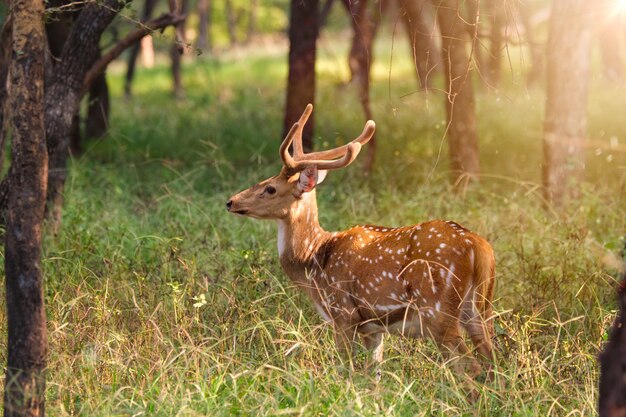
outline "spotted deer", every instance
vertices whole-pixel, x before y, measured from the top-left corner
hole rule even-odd
[[[369,141],[375,130],[374,122],[368,120],[361,135],[346,145],[334,149],[304,154],[302,144],[302,129],[312,111],[310,103],[299,120],[293,126],[280,146],[280,156],[284,165],[279,174],[233,196],[225,205],[230,213],[261,219],[274,219],[278,225],[278,250],[282,267],[291,280],[309,295],[321,317],[332,323],[337,350],[348,358],[358,334],[366,348],[372,350],[375,363],[382,361],[383,332],[413,337],[429,337],[435,340],[443,354],[450,358],[456,370],[474,376],[481,372],[480,366],[460,335],[464,328],[488,369],[492,353],[492,297],[494,285],[495,265],[493,250],[486,240],[452,221],[435,220],[405,227],[357,226],[342,232],[326,232],[319,224],[315,187],[322,182],[328,170],[343,168],[354,161],[363,145]],[[288,151],[293,144],[293,157]]]

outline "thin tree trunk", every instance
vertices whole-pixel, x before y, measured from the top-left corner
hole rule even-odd
[[[182,56],[184,53],[186,48],[185,27],[185,19],[176,25],[176,41],[171,45],[170,54],[172,62],[172,73],[174,88],[174,96],[177,98],[181,98],[185,95],[183,86],[181,73],[182,61]],[[170,12],[174,14],[184,14],[187,12],[188,4],[187,0],[170,0]]]
[[[131,47],[130,52],[128,59],[124,88],[126,98],[132,96],[132,83],[134,76],[136,65],[136,61],[140,50],[141,44],[138,42]],[[140,21],[143,23],[147,22],[151,17],[157,0],[145,0],[144,7]]]
[[[361,104],[366,120],[371,120],[373,117],[370,105],[370,83],[371,67],[373,59],[373,44],[375,37],[381,18],[379,12],[374,19],[368,9],[368,0],[362,0],[358,2],[354,2],[350,0],[343,0],[343,3],[350,16],[353,30],[353,37],[352,44],[349,56],[349,66],[351,73],[350,83],[355,83],[358,87],[359,100]],[[375,136],[369,141],[367,154],[364,164],[364,169],[365,173],[370,173],[374,164],[376,151],[376,140]]]
[[[212,39],[210,30],[212,17],[212,0],[198,0],[197,7],[199,22],[199,33],[197,45],[196,45],[199,50],[210,53],[212,49]]]
[[[231,47],[237,44],[236,26],[237,20],[234,8],[231,0],[225,0],[225,11],[226,15],[227,31],[230,44]]]
[[[47,156],[44,133],[44,103],[43,99],[45,38],[44,33],[44,3],[37,0],[13,0],[11,5],[13,20],[13,51],[10,72],[11,89],[10,94],[11,122],[13,135],[12,162],[9,177],[9,189],[5,249],[6,298],[8,325],[7,362],[4,397],[4,417],[23,416],[45,416],[45,373],[48,348],[41,262],[41,231],[46,191]]]
[[[315,102],[315,80],[316,44],[319,28],[319,0],[291,0],[291,6],[289,32],[290,47],[289,54],[289,67],[285,116],[283,134],[285,136],[293,124],[298,121],[303,110],[307,104]],[[303,130],[303,148],[309,152],[313,147],[314,114],[312,114]]]
[[[471,32],[457,7],[457,0],[434,0],[438,20],[442,37],[442,57],[446,90],[445,103],[447,118],[447,135],[449,147],[453,180],[458,189],[463,190],[469,182],[478,179],[479,170],[478,143],[476,127],[474,94],[471,80],[470,61],[466,51],[468,46],[467,34]]]
[[[250,0],[250,4],[249,17],[246,38],[246,42],[250,42],[252,38],[256,35],[257,31],[258,9],[258,0]]]
[[[89,91],[87,115],[85,126],[85,134],[87,138],[99,138],[103,136],[107,133],[109,124],[110,103],[109,96],[109,91],[106,79],[106,74],[104,71],[95,79],[91,86]]]
[[[499,85],[501,77],[501,69],[502,53],[504,40],[503,33],[503,29],[506,22],[505,13],[505,7],[504,0],[490,0],[489,4],[491,13],[490,19],[491,21],[490,48],[489,61],[489,80],[492,86],[497,88]]]
[[[49,158],[48,185],[48,212],[52,219],[56,228],[60,227],[63,196],[63,188],[67,174],[66,163],[68,157],[70,133],[72,118],[78,109],[80,99],[82,95],[82,89],[86,73],[99,54],[99,41],[102,33],[125,4],[115,0],[103,0],[103,3],[90,3],[85,6],[76,20],[64,47],[58,63],[56,64],[45,92],[45,108],[46,136]]]
[[[426,90],[431,88],[431,79],[432,73],[438,65],[440,61],[439,55],[432,40],[432,35],[435,30],[433,21],[429,25],[427,9],[428,5],[426,0],[399,0],[402,18],[405,25],[410,44],[416,75],[421,88]]]
[[[525,79],[529,85],[535,84],[542,78],[544,71],[544,61],[545,49],[541,43],[537,39],[535,35],[535,28],[532,23],[532,11],[531,4],[520,4],[518,8],[521,24],[524,29],[526,43],[530,51],[530,68]]]
[[[591,14],[587,0],[554,0],[553,4],[548,45],[547,78],[547,95],[543,147],[544,154],[543,169],[543,182],[546,199],[559,203],[567,197],[575,197],[578,193],[578,185],[583,176],[584,166],[584,154],[582,144],[586,134],[588,85],[590,60],[590,30],[588,21]]]

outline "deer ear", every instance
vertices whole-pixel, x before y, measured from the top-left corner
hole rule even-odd
[[[328,171],[326,170],[318,170],[318,175],[317,184],[321,184],[324,180],[326,176]]]
[[[313,190],[317,184],[321,182],[325,178],[326,171],[320,171],[314,166],[310,166],[301,171],[298,182],[297,187],[300,192],[303,193],[309,192]]]

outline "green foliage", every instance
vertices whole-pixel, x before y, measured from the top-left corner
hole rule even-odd
[[[432,343],[389,337],[379,385],[368,372],[345,373],[337,361],[329,328],[283,274],[276,256],[274,224],[229,216],[223,205],[231,194],[279,171],[277,148],[280,141],[286,68],[284,53],[257,51],[247,57],[193,62],[183,68],[187,94],[185,101],[171,100],[169,69],[163,66],[138,72],[132,101],[121,100],[122,75],[116,71],[110,78],[114,100],[110,136],[89,145],[85,155],[72,161],[60,234],[46,233],[44,261],[50,349],[47,403],[49,416],[190,416],[267,415],[528,416],[593,415],[597,398],[597,354],[614,314],[615,271],[602,260],[624,245],[626,194],[626,158],[613,144],[625,141],[624,92],[602,93],[608,87],[596,84],[590,106],[590,135],[598,142],[588,153],[588,181],[581,186],[582,199],[562,209],[544,208],[539,186],[543,93],[510,84],[507,96],[484,92],[477,95],[483,175],[481,183],[462,196],[453,194],[448,179],[442,94],[415,92],[415,80],[406,55],[396,51],[390,72],[389,43],[382,39],[373,73],[373,109],[378,126],[379,158],[372,177],[363,178],[358,164],[331,174],[319,190],[321,222],[328,230],[339,229],[356,223],[411,224],[434,218],[455,219],[493,242],[499,264],[495,300],[497,338],[496,381],[475,386],[480,396],[474,405],[467,402],[462,384],[443,362]],[[320,147],[344,143],[359,133],[363,122],[354,91],[335,88],[345,76],[345,47],[323,38],[319,66],[316,140]]]

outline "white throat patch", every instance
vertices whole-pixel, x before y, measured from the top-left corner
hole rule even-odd
[[[282,256],[285,250],[286,246],[286,227],[285,223],[281,220],[277,220],[278,228],[278,233],[277,244],[279,255],[280,256]]]

